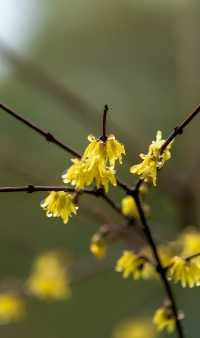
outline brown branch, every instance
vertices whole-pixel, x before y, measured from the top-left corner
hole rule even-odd
[[[66,185],[60,186],[41,185],[33,185],[29,184],[31,185],[19,186],[14,186],[4,187],[0,187],[0,193],[3,192],[24,192],[31,193],[38,192],[59,191],[72,192],[76,192],[75,188],[71,187],[67,187]],[[97,190],[91,189],[85,189],[81,192],[94,195],[99,196],[100,192],[96,189]]]
[[[36,132],[42,136],[48,141],[55,144],[61,148],[65,150],[73,156],[80,158],[81,156],[78,152],[74,150],[70,147],[66,145],[55,137],[54,135],[49,132],[44,130],[21,115],[15,111],[4,104],[2,103],[0,103],[0,109],[1,109],[6,112],[13,117]]]
[[[138,210],[139,213],[142,226],[142,229],[152,251],[154,257],[157,263],[157,269],[158,271],[167,295],[171,304],[171,305],[174,315],[176,322],[176,326],[179,337],[180,338],[184,338],[184,335],[182,326],[179,318],[178,311],[175,299],[170,285],[167,279],[165,270],[163,267],[158,253],[157,246],[154,240],[152,235],[151,230],[146,220],[146,218],[140,201],[139,194],[136,192],[134,195],[135,200]]]
[[[200,256],[200,252],[197,253],[190,256],[185,257],[185,260],[188,261],[189,261],[196,258]]]
[[[64,185],[60,186],[44,185],[36,185],[28,184],[30,185],[20,186],[8,186],[0,187],[0,193],[4,193],[23,192],[31,193],[38,192],[61,191],[70,192],[77,192],[75,188],[71,187],[68,187]],[[124,215],[123,214],[120,207],[109,197],[105,194],[103,189],[92,189],[88,188],[88,189],[85,188],[79,192],[80,194],[84,193],[85,194],[94,195],[92,196],[100,197],[107,202],[107,204],[119,214],[126,219],[130,224],[130,218]]]
[[[179,125],[174,128],[174,130],[169,136],[161,148],[161,155],[165,149],[169,144],[177,135],[182,134],[184,129],[193,119],[200,111],[200,105],[198,105],[195,110],[191,112],[185,120]]]
[[[103,130],[101,139],[105,142],[107,138],[107,122],[106,124],[107,120],[107,116],[108,110],[109,109],[107,105],[105,105],[103,115],[103,126],[102,130]]]

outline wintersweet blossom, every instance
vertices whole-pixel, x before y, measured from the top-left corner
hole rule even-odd
[[[116,139],[114,135],[109,135],[106,139],[105,141],[92,135],[88,135],[88,139],[90,143],[85,150],[83,154],[83,159],[87,159],[97,157],[95,158],[99,160],[99,162],[102,162],[102,165],[109,165],[114,168],[115,166],[115,162],[118,160],[121,164],[122,162],[122,155],[125,155],[125,149],[123,145],[119,142]]]
[[[49,195],[41,202],[41,206],[46,212],[47,217],[61,217],[61,218],[65,224],[68,222],[69,218],[72,214],[76,214],[77,212],[78,207],[74,204],[74,199],[72,195],[67,192],[62,191],[58,191],[58,192],[53,191],[49,193]]]
[[[112,167],[100,166],[98,162],[94,159],[93,161],[84,159],[81,160],[77,159],[72,159],[72,165],[62,177],[64,183],[71,183],[77,190],[81,190],[95,182],[97,188],[105,187],[104,188],[107,193],[109,188],[109,184],[116,186],[115,170]]]
[[[72,165],[66,172],[62,177],[64,183],[69,183],[75,186],[76,190],[81,190],[85,187],[95,183],[97,188],[104,188],[107,193],[109,188],[109,184],[116,185],[115,170],[115,162],[118,160],[121,164],[122,160],[122,155],[125,155],[125,151],[124,146],[117,141],[113,135],[108,136],[104,142],[101,138],[98,139],[89,134],[88,139],[90,143],[86,148],[81,159],[72,159]]]
[[[146,258],[136,254],[132,251],[124,251],[123,254],[118,260],[116,264],[115,271],[120,272],[122,272],[123,278],[127,278],[131,275],[135,280],[140,279],[147,279],[151,278],[155,276],[155,270],[153,266]]]
[[[188,260],[181,257],[176,256],[172,258],[172,259],[167,272],[168,273],[168,277],[174,281],[176,283],[181,283],[182,287],[187,287],[191,288],[195,286],[199,286],[200,284],[200,267],[199,263],[195,260]]]
[[[161,154],[161,149],[165,141],[162,137],[162,133],[161,131],[157,131],[156,140],[151,142],[153,143],[149,146],[148,153],[146,154],[140,154],[141,159],[143,160],[140,164],[134,165],[130,168],[130,172],[139,176],[145,182],[149,183],[153,183],[154,186],[156,186],[157,177],[157,173],[163,166],[165,162],[171,158],[171,154],[170,151],[172,142],[168,145],[167,146]]]
[[[153,322],[155,325],[158,331],[162,331],[165,329],[170,333],[172,333],[174,331],[176,323],[175,317],[171,307],[169,306],[164,306],[162,307],[157,309],[154,315]]]
[[[24,317],[25,313],[25,304],[22,298],[18,295],[12,292],[8,292],[0,293],[0,324],[6,324],[11,322],[15,322],[22,319]]]
[[[38,257],[35,262],[33,266],[32,271],[29,278],[28,277],[27,286],[28,290],[34,295],[42,299],[54,300],[58,300],[65,299],[69,297],[71,293],[70,284],[70,279],[68,270],[67,266],[68,262],[63,262],[57,253],[52,252],[48,252]]]

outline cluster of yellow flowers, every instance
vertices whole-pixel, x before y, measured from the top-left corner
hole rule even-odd
[[[31,294],[43,299],[54,300],[59,300],[68,298],[71,294],[70,281],[68,269],[68,264],[67,260],[63,260],[63,257],[60,257],[58,253],[54,252],[48,252],[38,257],[33,265],[32,271],[30,276],[27,282],[27,287]]]
[[[116,171],[116,161],[122,162],[122,156],[125,155],[125,148],[121,143],[117,141],[114,135],[110,135],[104,139],[102,138],[97,138],[89,134],[88,139],[90,143],[86,148],[81,158],[75,158],[71,160],[72,164],[68,170],[62,175],[63,182],[72,185],[77,192],[94,183],[97,189],[102,188],[107,192],[108,192],[110,184],[116,187],[117,183],[115,175]],[[161,152],[162,147],[165,141],[160,131],[158,131],[156,138],[149,147],[149,151],[146,155],[142,154],[139,156],[143,159],[142,163],[135,165],[130,168],[130,172],[139,176],[144,182],[156,184],[157,174],[158,170],[162,168],[164,164],[171,156],[170,151],[171,143]],[[67,223],[71,215],[77,213],[77,207],[75,204],[74,199],[76,195],[61,191],[57,192],[52,191],[41,204],[41,207],[45,210],[48,217],[61,217],[65,223]],[[133,217],[138,220],[139,216],[134,199],[130,196],[128,196],[122,200],[122,210],[124,215]],[[144,210],[148,211],[144,204]]]
[[[45,200],[41,202],[41,206],[46,212],[47,217],[61,217],[63,221],[66,224],[68,222],[69,218],[72,214],[76,214],[77,212],[78,207],[74,204],[74,197],[73,195],[63,191],[59,191],[59,192],[52,191],[45,199]]]
[[[119,259],[116,264],[115,270],[118,272],[122,272],[123,276],[123,278],[127,278],[131,275],[135,280],[140,279],[145,279],[154,278],[156,273],[156,272],[153,265],[152,264],[147,258],[135,253],[132,251],[124,251],[122,256]]]
[[[57,192],[52,191],[41,204],[48,217],[61,217],[66,224],[70,216],[77,213],[76,198],[76,194],[88,186],[93,185],[98,189],[102,188],[107,193],[110,185],[116,186],[117,182],[115,174],[116,170],[115,166],[117,161],[122,162],[122,157],[125,153],[124,146],[116,140],[114,135],[98,138],[91,135],[88,138],[89,144],[86,148],[81,158],[72,159],[72,164],[62,177],[64,183],[71,184],[74,188],[74,193],[70,193],[62,191]],[[184,287],[192,287],[200,285],[200,258],[196,257],[187,257],[200,252],[200,234],[194,231],[183,234],[180,239],[176,241],[177,247],[181,247],[180,255],[172,254],[171,248],[163,246],[158,246],[158,252],[163,266],[166,272],[168,279],[180,284]],[[66,297],[70,294],[69,282],[66,276],[66,271],[61,268],[58,263],[53,262],[52,257],[41,257],[37,263],[36,262],[28,282],[29,290],[34,294],[40,297],[52,299],[57,299]],[[150,183],[156,186],[158,172],[171,157],[170,153],[172,142],[163,148],[166,141],[162,138],[162,134],[159,130],[156,136],[156,140],[150,144],[147,154],[140,154],[142,162],[131,167],[130,172],[138,176],[143,183],[140,185],[139,192],[141,199],[144,212],[147,216],[149,210],[143,200],[147,189],[145,184]],[[158,276],[154,260],[149,250],[143,249],[139,253],[129,250],[124,251],[116,264],[115,270],[122,273],[123,277],[126,278],[130,276],[134,279],[145,279],[154,278]],[[154,316],[154,322],[159,330],[167,329],[171,333],[174,329],[176,321],[172,310],[170,306],[163,306],[157,310]],[[121,210],[122,214],[137,221],[140,217],[134,196],[128,195],[121,200]],[[96,234],[92,238],[90,246],[90,250],[93,255],[99,259],[104,258],[107,250],[105,238]],[[41,263],[45,260],[45,264]],[[136,333],[134,337],[138,337]]]
[[[43,254],[37,257],[33,265],[31,273],[29,277],[26,281],[23,288],[19,293],[14,290],[8,290],[0,292],[0,324],[6,324],[16,322],[23,319],[26,313],[25,296],[32,295],[41,299],[50,301],[57,300],[63,300],[68,299],[71,294],[70,279],[69,267],[70,263],[70,259],[59,252],[55,251],[51,251]],[[23,290],[23,296],[21,295]]]
[[[122,164],[122,155],[125,155],[125,149],[123,145],[116,140],[114,135],[109,135],[106,140],[98,139],[91,135],[88,136],[89,143],[80,159],[76,158],[71,160],[73,164],[71,166],[62,177],[64,183],[70,183],[78,191],[82,190],[86,187],[94,183],[98,189],[102,187],[107,193],[109,189],[109,183],[116,187],[115,164],[117,160]],[[41,204],[41,207],[45,210],[48,217],[61,217],[65,224],[68,222],[69,217],[77,212],[77,207],[74,202],[74,197],[77,195],[62,191],[58,192],[52,191]]]
[[[200,233],[194,229],[190,229],[185,231],[175,243],[176,247],[180,247],[180,256],[177,255],[171,258],[168,265],[167,272],[168,278],[176,283],[180,283],[184,287],[189,287],[191,288],[200,285],[200,256],[198,255],[200,252]]]
[[[96,188],[104,188],[107,193],[108,191],[110,182],[114,186],[116,185],[115,170],[115,163],[118,159],[121,164],[122,160],[122,155],[125,155],[125,150],[123,145],[116,140],[114,135],[108,136],[105,141],[100,138],[98,139],[93,136],[89,134],[88,139],[90,143],[85,150],[81,159],[72,159],[73,164],[62,177],[64,182],[65,183],[69,183],[76,187],[77,190],[81,190],[95,182]]]
[[[140,156],[143,161],[139,164],[135,165],[130,168],[130,172],[139,176],[145,182],[149,183],[153,183],[154,186],[156,186],[157,176],[158,170],[160,170],[163,166],[165,162],[171,158],[171,154],[170,151],[171,147],[171,143],[165,148],[163,152],[161,152],[163,146],[166,140],[162,139],[162,135],[161,131],[158,131],[156,137],[156,141],[153,141],[151,145],[149,146],[148,153],[146,154],[140,154]]]
[[[176,323],[175,317],[172,309],[171,306],[165,306],[164,304],[164,306],[157,309],[154,315],[153,321],[159,331],[163,331],[165,328],[170,333],[174,331]]]

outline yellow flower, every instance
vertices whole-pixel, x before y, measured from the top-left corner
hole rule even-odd
[[[95,182],[97,188],[102,188],[103,186],[106,192],[107,192],[109,188],[109,182],[114,186],[116,186],[115,170],[110,167],[106,167],[102,165],[100,166],[98,160],[97,162],[94,157],[94,159],[88,160],[81,159],[83,160],[74,159],[72,160],[73,164],[62,177],[64,183],[70,183],[75,186],[77,190],[81,190],[85,187]]]
[[[117,326],[114,331],[113,338],[155,338],[155,332],[154,328],[152,324],[148,319],[144,318],[145,319],[131,320],[124,321],[117,325]]]
[[[73,200],[73,196],[67,192],[61,191],[57,192],[53,191],[49,193],[49,194],[41,204],[41,206],[46,212],[47,217],[61,217],[65,225],[68,221],[70,216],[77,213],[77,209],[78,207],[74,204]]]
[[[191,229],[191,230],[184,233],[181,237],[179,241],[182,249],[181,255],[184,256],[190,256],[195,254],[200,253],[200,232],[194,229]]]
[[[176,256],[172,258],[172,259],[168,269],[168,277],[174,281],[175,283],[180,282],[183,288],[187,287],[191,288],[195,286],[199,286],[200,284],[200,265],[194,260],[187,260],[181,257]]]
[[[122,199],[121,204],[122,213],[126,216],[131,216],[135,218],[135,219],[139,219],[139,215],[137,206],[133,197],[131,196],[127,196]]]
[[[7,292],[3,293],[0,293],[0,324],[5,324],[10,322],[14,322],[20,320],[24,317],[25,313],[25,306],[24,302],[21,298],[21,297],[11,292]]]
[[[140,256],[136,254],[132,251],[124,251],[123,254],[118,260],[116,264],[115,271],[120,272],[122,272],[123,278],[128,278],[131,274],[134,280],[136,280],[141,278],[143,279],[147,279],[151,278],[155,276],[155,271],[153,266],[147,259],[147,258]]]
[[[172,310],[170,306],[164,306],[158,309],[157,309],[154,315],[153,321],[156,326],[158,331],[162,331],[166,328],[168,332],[171,333],[174,331],[176,323],[175,317]]]
[[[105,257],[106,255],[106,247],[105,242],[101,239],[100,239],[93,241],[92,239],[90,246],[90,250],[93,255],[99,259],[101,259]]]
[[[94,182],[97,188],[104,188],[107,193],[109,188],[109,184],[116,185],[115,170],[115,163],[118,159],[121,163],[123,153],[125,154],[124,146],[117,141],[113,135],[108,136],[105,142],[100,139],[97,139],[93,136],[89,135],[88,139],[90,143],[85,150],[81,159],[72,159],[72,165],[62,177],[65,184],[66,183],[70,183],[75,186],[77,190],[81,190]]]
[[[166,140],[162,139],[162,135],[161,131],[158,131],[156,137],[156,141],[153,141],[149,147],[148,152],[147,154],[140,154],[141,159],[143,160],[140,164],[134,165],[130,168],[130,172],[137,175],[146,182],[149,183],[153,183],[154,186],[156,186],[157,174],[158,170],[162,168],[165,162],[171,158],[170,148],[172,143],[171,143],[166,147],[162,153],[162,155],[160,151],[165,141]]]
[[[115,163],[118,159],[120,163],[122,163],[122,155],[125,155],[125,149],[123,145],[116,140],[114,135],[109,135],[105,141],[102,141],[100,137],[100,139],[95,138],[92,134],[87,137],[90,142],[83,155],[83,159],[93,158],[95,157],[101,162],[103,162],[103,165],[107,164],[114,168],[115,167]]]
[[[30,292],[34,295],[42,299],[55,300],[59,300],[68,298],[71,294],[69,273],[68,274],[67,263],[66,261],[65,265],[55,252],[50,252],[38,257],[35,262],[33,266],[32,272],[27,282],[27,287]]]

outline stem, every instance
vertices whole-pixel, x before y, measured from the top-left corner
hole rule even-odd
[[[120,207],[115,204],[112,199],[105,194],[104,193],[103,198],[115,211],[123,217],[127,218],[128,220],[128,218],[123,215]]]
[[[107,116],[108,110],[109,109],[107,105],[105,105],[103,115],[103,133],[101,138],[103,142],[104,141],[105,142],[107,138],[106,132],[107,128],[107,122],[106,124],[107,120]]]
[[[194,111],[190,113],[186,119],[179,125],[174,128],[174,130],[169,136],[161,148],[161,155],[165,149],[168,145],[178,134],[182,134],[183,132],[183,130],[192,120],[200,111],[200,105],[198,105]]]
[[[167,295],[168,295],[174,315],[176,322],[176,326],[179,338],[184,338],[183,330],[182,327],[181,323],[179,319],[177,307],[173,293],[165,273],[165,269],[162,266],[162,264],[158,253],[156,244],[151,233],[150,227],[147,223],[145,215],[143,211],[142,207],[138,193],[135,193],[134,197],[138,210],[140,217],[140,218],[142,225],[142,229],[147,240],[150,246],[155,259],[157,263],[158,271],[160,274],[161,279]]]
[[[75,188],[71,187],[64,186],[58,186],[40,185],[26,185],[24,186],[20,186],[4,187],[0,187],[0,193],[3,192],[26,192],[28,193],[50,191],[59,191],[72,192],[76,192]],[[90,189],[84,189],[83,192],[88,194],[97,195],[99,194],[98,190]]]
[[[4,110],[6,112],[10,115],[12,116],[25,125],[29,127],[36,132],[45,138],[46,140],[55,144],[61,148],[65,150],[72,155],[79,158],[81,157],[81,155],[70,147],[66,145],[57,139],[54,135],[49,132],[42,129],[41,128],[19,114],[12,109],[5,105],[1,103],[0,104],[0,109]]]
[[[188,261],[189,261],[200,256],[200,252],[197,253],[190,256],[185,257],[185,260]]]
[[[38,192],[42,192],[59,191],[72,192],[77,192],[75,188],[71,187],[68,187],[64,185],[62,186],[40,185],[36,185],[28,184],[30,185],[20,186],[8,186],[0,187],[0,193],[4,193],[23,192],[31,193]],[[100,197],[106,201],[115,211],[127,220],[130,221],[129,217],[124,216],[122,212],[120,207],[109,197],[106,195],[102,189],[89,189],[84,188],[86,189],[80,191],[80,194],[84,193],[98,197]]]

